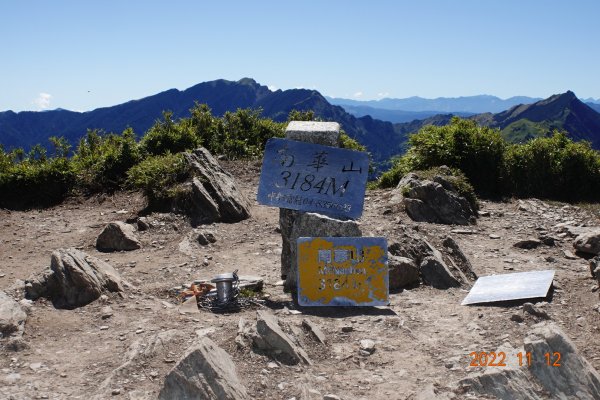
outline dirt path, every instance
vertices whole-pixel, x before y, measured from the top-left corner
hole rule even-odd
[[[333,312],[308,309],[298,316],[287,311],[294,305],[278,285],[281,248],[277,209],[254,205],[252,218],[239,224],[214,224],[202,228],[214,232],[218,242],[203,248],[183,240],[193,230],[183,219],[170,215],[151,215],[156,226],[139,234],[143,249],[131,252],[98,253],[93,245],[104,224],[114,220],[125,220],[143,207],[143,198],[134,192],[69,201],[59,206],[40,211],[18,212],[0,211],[0,289],[15,295],[21,281],[49,266],[51,251],[63,247],[76,247],[113,265],[136,288],[127,290],[123,296],[110,295],[77,310],[58,310],[45,301],[36,301],[31,308],[23,339],[29,347],[17,352],[2,346],[0,360],[0,398],[15,399],[44,398],[54,399],[103,398],[155,399],[165,376],[201,329],[231,354],[252,399],[319,399],[330,392],[344,399],[408,399],[431,384],[454,399],[463,396],[446,391],[445,386],[482,369],[469,367],[471,351],[494,351],[506,341],[518,347],[535,320],[532,316],[520,323],[510,320],[519,307],[469,307],[459,306],[467,291],[463,289],[437,290],[424,286],[391,295],[391,306],[372,309],[340,309]],[[362,223],[363,236],[386,236],[391,243],[398,238],[403,225],[436,242],[448,234],[455,238],[479,275],[547,269],[556,269],[556,289],[550,303],[539,306],[566,331],[586,358],[600,370],[600,318],[597,286],[590,276],[586,259],[567,260],[562,250],[571,250],[572,238],[559,239],[556,246],[527,250],[512,247],[516,241],[548,231],[561,222],[599,226],[600,221],[589,213],[570,206],[534,202],[531,211],[520,210],[517,202],[501,203],[484,202],[481,209],[490,215],[481,218],[468,235],[450,232],[457,227],[411,222],[404,213],[389,213],[390,190],[368,191]],[[320,325],[328,337],[327,346],[305,339],[309,356],[315,361],[314,366],[272,366],[266,357],[238,349],[234,343],[240,317],[250,321],[256,320],[253,308],[236,314],[216,315],[205,311],[182,315],[178,310],[170,288],[236,269],[242,274],[263,276],[275,312],[280,318],[299,326],[304,317]],[[255,199],[259,164],[230,163],[228,167],[250,199]],[[367,358],[357,354],[360,339],[376,340],[376,352]],[[101,309],[110,304],[114,316],[103,320]]]

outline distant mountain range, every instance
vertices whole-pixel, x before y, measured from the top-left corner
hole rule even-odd
[[[330,104],[325,97],[315,90],[297,89],[272,91],[250,78],[245,78],[238,81],[219,80],[201,83],[182,91],[173,89],[151,96],[110,107],[101,108],[83,113],[64,110],[55,110],[40,112],[0,112],[0,143],[7,149],[18,147],[28,148],[38,143],[48,145],[48,136],[65,136],[74,146],[88,129],[96,128],[118,133],[131,126],[139,137],[162,116],[162,111],[171,110],[176,118],[188,116],[195,101],[208,104],[214,114],[219,116],[239,108],[262,108],[263,116],[284,122],[291,110],[313,110],[316,116],[327,121],[337,121],[348,134],[367,147],[376,163],[384,163],[392,156],[403,153],[408,135],[428,124],[444,125],[455,115],[472,118],[482,124],[501,129],[506,138],[513,141],[521,141],[548,134],[553,129],[564,129],[576,140],[590,140],[596,149],[600,149],[600,115],[597,111],[600,105],[592,102],[584,104],[571,91],[529,104],[516,104],[504,111],[471,114],[477,101],[488,104],[521,100],[532,101],[537,99],[519,97],[503,100],[490,96],[473,96],[454,99],[463,104],[462,110],[454,110],[449,113],[431,115],[431,111],[413,111],[378,108],[373,112],[363,104],[348,104],[344,106],[354,110],[370,111],[368,115],[356,117],[339,106]],[[395,104],[413,104],[413,109],[418,108],[416,104],[428,100],[419,98],[404,99],[386,99],[375,102],[390,108]],[[406,117],[410,122],[393,123],[373,118],[373,116],[383,119]],[[449,107],[450,99],[431,99],[440,107]]]
[[[594,148],[600,149],[600,114],[587,104],[579,100],[572,91],[567,91],[566,93],[554,95],[546,99],[538,101],[532,104],[521,104],[499,113],[485,113],[474,115],[468,118],[476,120],[479,124],[500,129],[504,137],[511,142],[523,142],[533,138],[547,135],[555,129],[567,131],[570,137],[576,140],[589,140]],[[436,125],[441,126],[447,124],[454,114],[440,114],[423,120],[418,120],[407,123],[394,124],[396,132],[400,136],[404,136],[417,131],[425,125]]]
[[[48,136],[63,136],[75,145],[88,129],[100,128],[107,132],[118,133],[131,126],[139,137],[153,125],[156,120],[162,118],[162,110],[171,110],[175,118],[189,116],[189,109],[193,107],[195,101],[208,104],[214,115],[222,116],[226,111],[234,111],[239,108],[262,108],[264,116],[279,121],[285,121],[291,110],[313,110],[318,118],[339,122],[348,134],[366,146],[372,154],[375,161],[382,161],[402,151],[403,140],[399,139],[391,122],[376,120],[368,116],[357,118],[348,113],[341,107],[332,105],[316,90],[297,89],[272,91],[249,78],[245,78],[238,81],[219,80],[201,83],[182,91],[171,89],[151,96],[117,105],[82,113],[64,110],[56,110],[40,112],[0,112],[0,142],[5,148],[22,147],[28,148],[38,143],[48,145]]]
[[[455,114],[462,113],[475,114],[488,112],[497,113],[508,109],[516,105],[533,103],[542,99],[523,96],[512,97],[504,100],[494,96],[486,95],[478,95],[474,96],[470,96],[451,98],[442,97],[434,99],[427,99],[416,96],[402,99],[388,98],[384,98],[379,100],[361,101],[338,98],[334,98],[326,97],[331,104],[340,105],[344,107],[351,106],[348,110],[358,107],[362,107],[366,106],[374,109],[419,112],[427,112],[437,114],[442,114],[451,113]]]

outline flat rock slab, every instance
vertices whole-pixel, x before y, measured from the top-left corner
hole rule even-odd
[[[98,237],[96,241],[96,248],[100,251],[112,252],[113,251],[129,251],[141,248],[141,244],[135,235],[133,226],[119,221],[112,222],[107,225]]]
[[[256,327],[257,335],[253,338],[255,346],[261,350],[268,352],[286,364],[293,365],[302,362],[310,365],[312,363],[305,351],[301,347],[297,346],[294,342],[281,328],[276,317],[266,310],[259,310],[257,313],[257,323]]]
[[[249,398],[245,388],[239,380],[235,366],[231,358],[227,352],[215,344],[212,340],[205,336],[201,336],[195,345],[189,348],[184,355],[166,377],[158,398],[162,400],[184,399],[195,400],[244,400]]]
[[[24,312],[19,303],[2,291],[0,291],[0,338],[6,338],[10,336],[20,337],[23,333],[25,324],[28,315]]]

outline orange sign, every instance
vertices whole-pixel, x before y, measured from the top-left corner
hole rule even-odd
[[[363,237],[327,237],[315,238],[305,237],[298,239],[298,300],[300,305],[309,306],[376,306],[389,304],[388,297],[389,288],[388,279],[387,252],[387,243],[385,238]]]

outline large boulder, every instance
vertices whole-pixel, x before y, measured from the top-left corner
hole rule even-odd
[[[573,244],[574,247],[577,251],[589,254],[596,255],[600,255],[600,231],[598,228],[597,230],[589,231],[581,234],[577,236]]]
[[[234,363],[228,353],[206,336],[202,336],[195,345],[189,348],[177,364],[166,377],[158,398],[162,400],[182,399],[191,400],[244,400],[250,398],[238,377]]]
[[[444,224],[467,225],[475,220],[476,212],[466,198],[460,195],[454,186],[447,177],[440,175],[436,175],[432,180],[420,179],[416,174],[412,173],[406,175],[400,182],[397,188],[402,192],[404,199],[404,203],[407,214],[412,219],[419,222],[427,222]]]
[[[586,359],[580,355],[572,342],[558,326],[550,322],[544,322],[534,326],[524,341],[524,347],[510,352],[501,349],[506,355],[507,367],[487,367],[485,371],[462,380],[458,383],[465,391],[480,398],[488,396],[503,399],[538,400],[550,398],[555,399],[575,399],[590,400],[600,398],[600,375]],[[517,351],[522,354],[531,353],[531,366],[527,365],[525,358],[522,366],[515,362],[517,358]]]
[[[250,217],[250,202],[238,188],[232,176],[223,169],[207,149],[201,147],[190,153],[183,153],[190,172],[191,181],[186,183],[188,192],[184,201],[178,205],[192,220],[193,224],[217,222],[238,222]]]
[[[6,338],[10,336],[20,337],[23,334],[25,322],[27,318],[26,314],[17,302],[2,291],[0,291],[0,338]]]
[[[478,278],[473,270],[472,265],[455,240],[449,236],[442,240],[441,245],[437,248],[420,236],[410,232],[406,229],[401,229],[396,240],[391,241],[388,247],[389,254],[388,259],[390,270],[390,289],[396,289],[416,282],[414,275],[415,273],[427,284],[440,289],[445,289],[469,284]]]
[[[135,235],[133,226],[119,221],[108,223],[96,240],[96,248],[100,251],[112,252],[113,251],[129,251],[138,249],[142,246]]]
[[[51,299],[55,307],[70,309],[86,305],[99,298],[104,291],[116,292],[123,291],[123,285],[120,275],[107,263],[97,258],[90,256],[80,250],[72,249],[58,249],[52,253],[50,269],[28,280],[25,287],[27,298],[34,299],[45,297]]]

